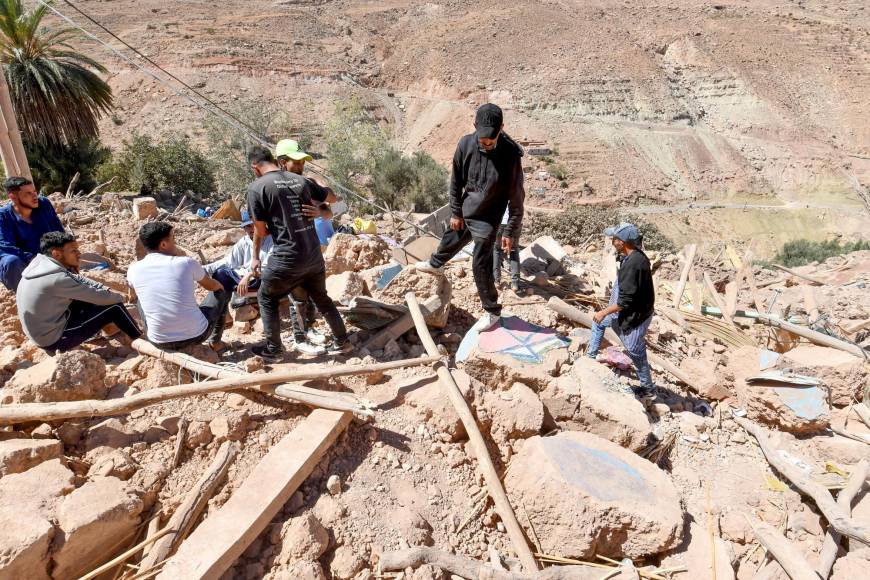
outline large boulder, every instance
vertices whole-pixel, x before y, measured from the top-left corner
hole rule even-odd
[[[133,216],[136,220],[141,221],[157,217],[159,213],[156,200],[152,197],[139,197],[132,200],[132,210]]]
[[[49,548],[56,530],[46,516],[37,512],[24,511],[11,507],[1,507],[0,512],[0,578],[7,579],[27,578],[29,580],[41,580],[49,578],[47,570]]]
[[[509,354],[486,352],[476,346],[469,353],[460,366],[467,374],[483,383],[488,388],[494,390],[505,390],[518,382],[527,385],[537,392],[546,388],[553,378],[559,375],[563,366],[567,364],[568,358],[568,352],[567,347],[552,350],[542,355],[542,362],[538,363],[522,361]]]
[[[366,283],[360,275],[352,271],[347,271],[342,273],[329,276],[326,281],[326,287],[327,293],[332,300],[337,303],[345,306],[349,305],[350,301],[357,296],[370,296],[369,289]]]
[[[142,501],[129,492],[125,483],[115,477],[104,477],[88,482],[67,496],[61,504],[58,512],[57,521],[60,529],[54,540],[54,566],[52,574],[54,578],[71,578],[80,576],[98,565],[113,549],[117,549],[120,540],[131,536],[139,522],[139,515],[143,508]]]
[[[107,390],[105,382],[106,368],[104,360],[99,355],[79,350],[74,350],[51,357],[47,357],[34,366],[18,371],[7,383],[0,398],[0,404],[73,401],[105,398]]]
[[[537,394],[527,386],[521,383],[515,383],[508,391],[488,391],[484,394],[479,415],[486,415],[490,423],[490,434],[496,442],[503,443],[515,439],[523,439],[540,434],[546,419],[545,409]]]
[[[650,462],[616,444],[590,433],[564,432],[552,437],[534,437],[527,440],[511,463],[505,478],[505,486],[513,505],[523,505],[524,509],[520,514],[527,530],[543,540],[542,550],[564,557],[586,559],[596,554],[613,557],[638,559],[672,549],[680,543],[683,524],[683,513],[678,492],[666,473]]]
[[[573,365],[570,374],[558,378],[549,385],[542,398],[554,407],[550,413],[558,414],[566,429],[590,432],[636,452],[646,447],[652,435],[652,427],[643,404],[621,385],[611,370],[587,357],[580,357]]]
[[[870,378],[870,364],[848,353],[835,349],[813,345],[802,345],[783,354],[777,362],[777,368],[788,369],[796,373],[815,377],[823,381],[824,386],[830,390],[832,404],[839,407],[848,406],[854,398],[861,400],[863,395],[862,390]]]
[[[61,441],[49,439],[11,439],[4,441],[0,441],[0,477],[11,474],[23,472],[47,460],[60,458],[64,449]]]

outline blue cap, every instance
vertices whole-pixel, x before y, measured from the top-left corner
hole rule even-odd
[[[240,227],[245,227],[253,224],[253,220],[251,219],[249,214],[247,211],[243,211],[242,213],[241,211],[241,223]]]
[[[639,231],[634,224],[624,222],[616,226],[607,228],[604,232],[604,235],[611,237],[615,237],[625,242],[636,242],[640,237]]]

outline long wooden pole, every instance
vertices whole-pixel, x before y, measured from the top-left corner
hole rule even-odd
[[[83,576],[78,580],[90,580],[99,576],[135,555],[138,552],[172,531],[169,527],[162,530],[147,538],[142,542],[134,546],[118,556],[89,573]]]
[[[870,465],[867,460],[863,458],[853,469],[845,488],[838,493],[837,503],[848,515],[852,508],[852,502],[863,487],[870,472]],[[827,580],[837,557],[841,540],[841,535],[831,527],[827,532],[819,557],[816,572],[822,580]]]
[[[850,343],[828,335],[767,315],[759,313],[757,320],[770,326],[784,330],[796,335],[807,339],[812,343],[844,351],[865,360],[870,360],[870,352],[866,351],[858,345]]]
[[[3,127],[0,131],[0,154],[2,154],[7,177],[14,176],[24,177],[32,181],[31,173],[24,149],[22,140],[10,95],[5,75],[5,67],[0,67],[0,112],[2,116]]]
[[[339,393],[330,393],[300,386],[285,386],[272,389],[268,385],[287,382],[296,382],[381,372],[401,368],[426,365],[439,361],[441,357],[435,356],[360,366],[352,365],[338,365],[327,368],[283,371],[260,374],[248,374],[206,382],[178,385],[145,391],[122,399],[43,403],[34,403],[0,406],[0,425],[5,425],[39,420],[44,422],[62,419],[118,415],[167,400],[243,388],[255,388],[280,395],[305,404],[366,415],[372,413]]]
[[[691,244],[685,247],[686,257],[686,261],[681,272],[680,279],[674,295],[673,304],[672,302],[673,307],[679,310],[681,301],[685,290],[688,279],[695,257],[697,250],[697,245]]]
[[[461,420],[469,437],[472,449],[476,456],[490,495],[520,560],[525,570],[529,572],[539,570],[538,565],[503,487],[475,418],[446,365],[440,361],[434,365],[441,385]],[[415,295],[410,291],[405,297],[418,334],[422,343],[428,354],[434,357],[439,354],[426,324],[425,319]]]
[[[217,488],[218,484],[223,480],[238,451],[238,444],[225,440],[208,469],[202,475],[187,494],[184,501],[176,510],[165,527],[172,530],[171,534],[166,535],[150,549],[147,555],[142,561],[140,566],[143,570],[149,568],[168,558],[181,542],[185,539],[192,529],[194,524]]]
[[[592,317],[588,314],[568,304],[556,297],[551,297],[547,305],[553,310],[564,317],[579,323],[588,328],[592,328],[594,323]],[[684,371],[666,359],[652,352],[648,352],[648,357],[651,363],[661,368],[685,384],[693,388],[696,392],[700,392],[701,389],[698,383]],[[618,336],[611,328],[607,328],[605,332],[605,339],[613,345],[620,345],[621,341]]]
[[[836,531],[840,533],[870,546],[870,528],[855,523],[847,513],[835,502],[828,489],[813,481],[791,463],[783,458],[771,442],[765,430],[757,424],[744,418],[734,417],[735,421],[756,439],[767,461],[782,475],[792,482],[799,491],[813,499],[822,514]]]
[[[716,304],[719,308],[725,321],[733,328],[736,328],[728,308],[716,289],[708,273],[705,271],[703,274],[704,283],[708,291]]]
[[[801,553],[777,530],[771,525],[747,516],[747,520],[758,540],[778,562],[792,580],[819,580],[812,568]]]

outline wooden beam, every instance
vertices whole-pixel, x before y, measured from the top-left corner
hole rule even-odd
[[[351,414],[324,410],[315,410],[266,454],[243,483],[220,509],[200,524],[167,562],[158,577],[166,580],[183,578],[187,580],[218,578],[231,567],[247,548],[261,533],[308,476],[352,419]]]
[[[772,267],[778,270],[782,271],[799,278],[807,281],[813,284],[822,286],[826,284],[825,282],[803,274],[778,264],[772,264]]]
[[[372,415],[371,410],[363,408],[353,395],[319,390],[301,386],[290,385],[274,388],[268,386],[289,381],[297,382],[373,373],[408,367],[426,365],[438,361],[441,357],[422,357],[413,359],[359,366],[353,365],[339,365],[323,368],[285,370],[259,374],[247,374],[206,382],[185,384],[144,391],[121,399],[76,401],[49,403],[34,403],[0,406],[0,425],[4,425],[34,421],[44,422],[68,418],[120,415],[167,400],[216,392],[250,388],[280,395],[293,401],[317,407],[326,407],[362,415]]]
[[[870,464],[864,459],[854,466],[845,488],[840,491],[837,498],[837,503],[848,515],[852,508],[852,502],[865,485],[870,469]],[[816,572],[822,580],[827,580],[837,557],[841,540],[841,534],[829,527],[820,553]]]
[[[736,328],[729,311],[715,287],[708,273],[705,271],[703,274],[703,279],[708,291],[716,304],[720,309],[725,320],[732,328]]]
[[[808,285],[802,285],[804,297],[805,308],[810,318],[809,323],[811,324],[819,320],[820,314],[817,305],[814,289]]]
[[[382,349],[392,339],[396,340],[414,327],[414,323],[410,312],[407,312],[370,338],[362,347],[371,351]],[[434,295],[424,302],[421,306],[422,311],[427,318],[442,308],[446,306],[444,298],[439,295]],[[449,302],[449,295],[446,300]]]
[[[835,502],[828,489],[810,479],[805,473],[790,462],[782,457],[777,448],[772,444],[765,430],[757,424],[744,418],[734,417],[735,421],[757,440],[762,452],[767,460],[777,471],[791,482],[800,491],[805,495],[813,499],[822,514],[836,531],[840,533],[870,546],[870,530],[865,526],[855,523],[845,511]]]
[[[695,257],[697,250],[697,244],[690,244],[685,247],[685,252],[686,260],[682,269],[678,285],[675,292],[672,304],[673,307],[679,310],[682,298]]]
[[[526,572],[538,571],[539,567],[505,492],[475,418],[446,365],[440,362],[434,365],[441,385],[461,420],[469,437],[470,443],[487,486],[488,492],[505,527],[512,544]],[[438,354],[438,350],[428,330],[425,319],[413,292],[406,294],[406,300],[420,339],[427,352],[433,356]]]
[[[859,345],[847,342],[831,336],[768,315],[759,314],[757,320],[770,326],[784,330],[796,335],[807,339],[812,343],[844,351],[864,360],[870,359],[870,352],[866,351]]]
[[[217,488],[226,475],[233,461],[238,450],[238,444],[226,440],[221,446],[210,466],[193,486],[165,526],[172,532],[163,536],[149,551],[147,555],[140,564],[141,569],[147,569],[165,560],[188,535]]]
[[[702,313],[704,292],[703,285],[697,278],[695,269],[690,270],[689,278],[689,282],[692,292],[692,309],[696,314],[701,315]]]
[[[777,561],[792,580],[819,580],[812,568],[801,552],[778,531],[772,526],[766,523],[747,516],[748,523],[759,541]]]

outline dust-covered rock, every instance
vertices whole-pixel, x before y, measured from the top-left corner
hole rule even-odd
[[[517,382],[525,384],[537,392],[544,390],[551,380],[560,374],[562,367],[568,363],[568,347],[551,350],[543,355],[543,361],[539,364],[522,362],[507,354],[485,352],[478,348],[473,348],[467,357],[460,366],[467,374],[483,383],[490,390],[503,390]]]
[[[721,373],[717,372],[715,363],[704,359],[690,357],[682,360],[679,365],[681,369],[694,379],[693,387],[697,388],[698,394],[703,398],[709,400],[723,400],[733,395],[728,387],[728,383],[726,378]]]
[[[19,370],[7,383],[0,398],[0,403],[4,404],[71,401],[105,398],[107,388],[105,383],[106,367],[104,360],[98,355],[80,350],[75,350],[64,353],[60,353],[53,357],[48,357],[30,368]]]
[[[337,233],[332,237],[324,254],[324,259],[326,263],[326,271],[328,276],[348,271],[359,271],[377,266],[389,262],[391,258],[391,252],[389,247],[382,239],[375,237],[364,237],[343,233]]]
[[[400,389],[405,385],[409,392],[405,395],[405,400],[411,408],[415,409],[422,421],[435,431],[448,434],[451,441],[458,441],[466,437],[466,432],[458,415],[435,377],[425,378],[426,379],[417,378],[407,384],[400,385]]]
[[[679,545],[683,524],[683,514],[678,493],[669,476],[655,465],[616,444],[590,433],[564,432],[552,437],[534,437],[527,440],[512,461],[505,478],[505,487],[514,505],[524,505],[524,511],[517,514],[531,536],[531,528],[544,543],[542,547],[546,552],[566,557],[585,559],[597,554],[615,557],[641,558],[671,549]]]
[[[55,528],[46,516],[35,511],[26,511],[10,506],[0,507],[0,578],[9,579],[26,578],[30,580],[41,580],[49,578],[47,571],[49,549],[55,533]]]
[[[143,508],[142,501],[130,493],[123,482],[113,477],[103,477],[86,483],[66,497],[61,504],[57,514],[59,531],[54,540],[53,573],[54,578],[77,577],[99,564],[106,553],[117,546],[119,539],[127,537],[132,533],[139,522],[139,515]]]
[[[349,580],[364,567],[365,562],[360,554],[351,546],[345,545],[337,548],[330,563],[330,570],[334,578],[341,580]]]
[[[280,535],[280,551],[276,559],[277,564],[288,564],[296,560],[316,561],[324,554],[329,544],[329,534],[317,518],[309,513],[293,518],[284,523]]]
[[[870,379],[870,365],[851,354],[835,349],[814,345],[802,345],[783,354],[775,367],[820,379],[830,391],[832,404],[839,407],[848,406],[853,399],[862,400],[864,387]]]
[[[48,439],[11,439],[0,442],[0,477],[11,474],[23,472],[47,460],[59,458],[63,452],[63,446],[60,441]]]
[[[868,569],[870,566],[870,548],[865,547],[851,550],[843,557],[839,558],[835,563],[829,580],[855,580],[862,577],[866,577]]]
[[[329,276],[326,281],[326,289],[329,296],[334,302],[345,306],[349,305],[351,300],[358,296],[370,296],[369,288],[367,284],[360,275],[352,271],[347,271],[339,274]]]
[[[522,383],[515,383],[508,391],[487,391],[484,395],[480,411],[484,411],[491,424],[490,429],[490,434],[496,442],[503,443],[513,439],[526,438],[540,434],[545,422],[545,412],[543,404],[535,392]]]
[[[565,428],[593,433],[636,452],[647,446],[652,435],[652,427],[643,405],[633,394],[625,390],[610,369],[587,357],[579,357],[572,367],[570,374],[559,378],[548,389],[549,393],[554,391],[570,401],[573,389],[579,390],[579,400],[573,413],[564,423]]]

